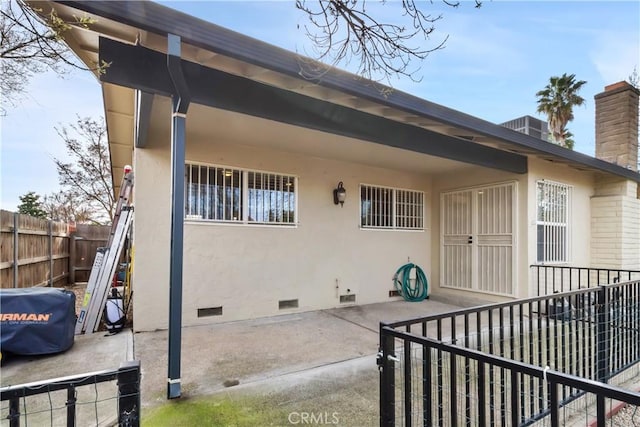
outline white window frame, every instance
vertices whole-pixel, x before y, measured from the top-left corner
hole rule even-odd
[[[185,221],[197,223],[230,224],[236,224],[254,226],[269,226],[290,228],[298,226],[298,177],[292,174],[241,168],[221,165],[197,162],[186,160],[185,165]],[[197,183],[197,195],[191,192],[195,190],[191,186],[192,167],[205,168],[208,181],[212,172],[217,176],[217,172],[221,170],[232,180],[230,188],[240,188],[238,198],[233,197],[235,192],[231,192],[230,202],[238,205],[238,217],[228,218],[225,204],[228,198],[223,198],[222,217],[216,218],[215,213],[208,211],[212,203],[205,193],[204,197],[201,192],[204,185],[211,185],[209,181],[205,184]],[[275,181],[278,187],[275,191],[275,206],[274,199],[265,200],[264,193],[260,201],[257,194],[250,196],[251,190],[264,190],[263,186],[255,186],[257,176],[264,184],[264,178]],[[269,209],[288,209],[281,220],[257,219],[264,211],[265,202]],[[285,192],[281,198],[277,194],[289,187],[294,187],[290,192]],[[195,211],[192,211],[191,198],[196,197]],[[263,206],[262,212],[258,212],[258,205]],[[255,185],[250,187],[250,177]],[[237,176],[237,187],[233,187]],[[250,217],[253,212],[257,218]],[[202,171],[197,176],[202,178]],[[287,213],[292,211],[292,217]],[[294,197],[284,196],[288,194]],[[203,196],[206,201],[202,201]]]
[[[426,218],[425,211],[425,191],[392,187],[362,183],[359,186],[359,220],[360,228],[364,230],[385,230],[408,231],[424,231]],[[370,220],[367,224],[363,224],[363,190],[390,191],[390,198],[391,210],[389,214],[390,220],[388,224],[384,221],[380,221],[381,212],[374,211],[371,217],[376,216],[376,221]],[[401,214],[402,208],[407,212],[411,212],[411,214]],[[412,197],[417,198],[413,200],[407,200]]]
[[[536,181],[536,247],[535,251],[537,263],[546,264],[566,264],[570,262],[571,252],[571,222],[572,214],[571,210],[573,186],[550,180],[542,179]],[[543,237],[542,258],[540,254],[540,229],[541,225]],[[559,239],[564,239],[563,244],[552,244]],[[555,198],[555,202],[549,198]],[[556,202],[561,199],[562,203]]]

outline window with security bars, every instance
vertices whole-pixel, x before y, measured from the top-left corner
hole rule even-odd
[[[296,177],[282,174],[252,171],[224,167],[192,164],[186,164],[185,179],[185,218],[189,220],[207,220],[236,223],[282,225],[294,225],[296,221]]]
[[[419,191],[408,190],[366,185],[360,185],[361,228],[397,229],[420,230],[424,230],[424,193]]]
[[[540,179],[537,183],[537,261],[541,263],[564,263],[569,261],[569,234],[570,208],[572,187],[565,184]]]

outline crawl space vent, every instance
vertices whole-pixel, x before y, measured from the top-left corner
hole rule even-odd
[[[355,303],[356,301],[356,295],[354,294],[350,294],[346,295],[341,295],[340,298],[340,303]]]
[[[400,296],[400,294],[398,290],[390,290],[389,293],[389,297],[396,297]]]
[[[293,299],[291,300],[280,300],[278,304],[279,304],[279,308],[280,310],[287,309],[298,308],[299,304],[298,303],[298,299]]]
[[[217,307],[201,308],[197,309],[197,317],[221,316],[223,313],[223,309],[221,305]]]

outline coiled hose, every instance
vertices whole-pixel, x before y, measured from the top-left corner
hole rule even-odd
[[[396,272],[393,278],[395,288],[406,301],[415,302],[422,301],[428,297],[428,282],[424,271],[418,266],[412,263],[408,263],[400,267]],[[416,277],[412,284],[411,271],[415,268],[416,272]]]

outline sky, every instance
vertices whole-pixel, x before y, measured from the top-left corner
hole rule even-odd
[[[576,75],[576,79],[587,81],[580,93],[587,105],[574,108],[575,119],[568,126],[576,142],[575,150],[590,155],[594,155],[594,95],[603,91],[605,86],[629,78],[635,67],[640,71],[640,1],[495,1],[484,1],[480,9],[474,8],[473,2],[463,1],[457,9],[437,3],[420,2],[443,16],[425,47],[433,47],[448,36],[444,49],[431,53],[423,62],[411,64],[421,69],[415,75],[421,79],[417,83],[408,78],[393,79],[388,83],[396,89],[495,123],[501,123],[527,114],[542,118],[536,111],[536,92],[544,88],[550,77],[567,73]],[[63,142],[55,129],[75,122],[77,117],[98,117],[104,115],[100,87],[96,78],[87,71],[75,70],[63,77],[50,73],[37,75],[30,81],[27,92],[17,107],[9,108],[5,117],[0,118],[0,208],[15,211],[20,196],[30,191],[43,195],[59,190],[58,179],[53,158],[67,159]],[[304,31],[306,16],[296,9],[293,1],[162,1],[164,5],[292,51],[314,54]],[[387,1],[385,5],[369,0],[369,12],[379,17],[381,21],[398,19],[398,1]],[[355,69],[352,62],[341,68]]]

